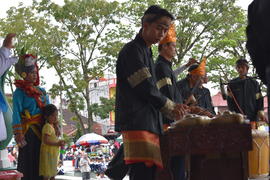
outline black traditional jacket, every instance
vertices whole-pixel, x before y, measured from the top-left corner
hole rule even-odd
[[[193,94],[196,100],[198,106],[202,108],[206,109],[214,115],[216,114],[214,110],[214,108],[212,102],[211,95],[209,89],[208,89],[204,87],[198,87],[194,92],[194,94]],[[177,86],[185,102],[189,97],[190,97],[192,89],[189,84],[188,78],[185,78],[177,82]]]
[[[125,45],[120,52],[117,60],[116,69],[117,78],[116,97],[116,112],[115,127],[116,131],[145,130],[153,133],[160,134],[162,131],[162,118],[160,111],[165,114],[170,115],[175,105],[171,100],[162,95],[156,86],[156,79],[151,49],[147,47],[145,42],[141,36],[137,35],[135,39]]]
[[[257,115],[258,111],[262,111],[264,110],[263,101],[263,97],[261,93],[260,87],[257,81],[249,77],[245,79],[236,78],[230,81],[228,86],[228,90],[232,92],[233,96],[228,93],[227,103],[230,111],[235,111],[233,112],[242,113],[235,102],[236,101],[239,105],[245,115],[247,115],[247,118],[252,121],[256,121],[257,119]]]
[[[176,78],[172,69],[172,63],[161,56],[159,56],[155,65],[156,74],[157,82],[157,86],[158,88],[162,93],[164,95],[174,102],[181,104],[183,103],[183,101],[180,93],[177,87],[176,82]],[[163,117],[163,123],[165,124],[169,124],[174,121],[164,116]]]

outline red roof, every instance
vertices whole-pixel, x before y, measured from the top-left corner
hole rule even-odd
[[[221,93],[222,92],[218,92],[216,95],[212,96],[212,100],[214,108],[215,107],[220,107],[221,106],[226,107],[227,105],[227,101],[225,100],[223,100]]]
[[[264,96],[264,111],[267,112],[268,104],[267,96]]]
[[[227,105],[227,101],[225,100],[223,100],[221,93],[222,92],[218,92],[216,95],[212,96],[212,100],[214,108],[215,107],[226,107]],[[264,108],[267,109],[268,104],[267,100],[267,96],[264,96]]]

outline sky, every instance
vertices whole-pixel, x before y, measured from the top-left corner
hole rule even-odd
[[[32,0],[0,0],[0,5],[1,3],[0,10],[0,17],[4,17],[6,14],[6,9],[7,11],[10,7],[15,6],[16,6],[20,3],[18,2],[23,2],[24,4],[29,5],[32,3]],[[241,6],[243,9],[247,10],[248,5],[253,1],[251,0],[238,0],[237,3],[237,5]],[[64,0],[51,0],[54,2],[60,5],[62,5],[64,2]]]
[[[6,12],[10,7],[14,6],[18,6],[20,2],[22,2],[26,5],[31,5],[32,1],[33,0],[0,0],[0,18],[6,17]],[[51,88],[54,83],[58,83],[59,79],[54,77],[56,77],[55,73],[53,69],[49,69],[44,70],[44,68],[40,73],[40,75],[44,77],[44,81],[46,82],[45,89],[49,90]],[[236,4],[241,7],[245,10],[247,10],[248,6],[252,1],[253,0],[237,0],[237,2]],[[218,90],[217,89],[213,89],[212,90],[211,85],[210,83],[207,87],[211,90],[211,94],[213,95],[217,93]],[[64,4],[64,0],[51,0],[54,2],[60,5]],[[7,88],[6,91],[7,93],[9,88]],[[119,0],[122,1],[124,0]],[[48,75],[49,73],[49,77]]]

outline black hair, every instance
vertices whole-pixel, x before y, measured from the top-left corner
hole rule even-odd
[[[236,66],[245,65],[248,67],[249,67],[248,62],[246,59],[241,58],[236,61]]]
[[[190,72],[197,68],[198,68],[199,64],[195,64],[191,66],[190,66],[188,70],[188,72]]]
[[[46,118],[51,115],[55,112],[57,111],[57,107],[56,106],[52,104],[49,104],[45,106],[42,110],[42,117],[44,121],[45,122],[46,122]]]
[[[153,5],[149,7],[144,13],[144,15],[141,19],[142,25],[145,22],[152,23],[161,18],[165,16],[166,17],[171,18],[169,19],[173,20],[175,19],[173,15],[165,9],[160,7],[161,6],[155,5]]]
[[[162,49],[164,44],[158,44],[158,52],[161,52]]]

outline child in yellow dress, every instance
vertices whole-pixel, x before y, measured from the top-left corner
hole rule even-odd
[[[57,163],[59,158],[59,154],[60,146],[62,146],[66,143],[62,140],[59,140],[57,135],[56,134],[57,129],[56,131],[54,124],[56,124],[58,120],[57,118],[58,114],[58,110],[57,109],[53,104],[49,104],[44,107],[42,111],[42,115],[44,120],[45,120],[45,124],[42,129],[42,142],[40,150],[40,159],[39,176],[43,176],[43,180],[54,180],[57,173]]]

